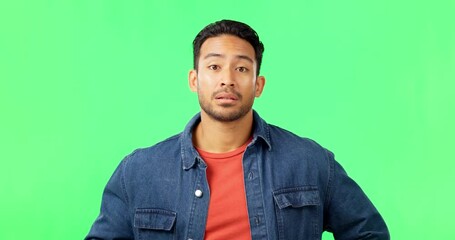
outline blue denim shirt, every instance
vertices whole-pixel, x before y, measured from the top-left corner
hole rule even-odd
[[[335,160],[332,153],[311,140],[297,136],[292,133],[275,126],[269,125],[254,111],[253,139],[244,152],[243,161],[244,181],[252,239],[304,239],[309,240],[320,239],[323,231],[332,231],[336,239],[389,239],[389,234],[385,223],[376,209],[358,185],[352,180]],[[151,147],[137,150],[126,157],[114,172],[105,189],[103,195],[100,214],[85,239],[163,239],[204,239],[210,193],[206,175],[207,166],[192,145],[192,130],[200,121],[199,113],[188,124],[183,132]]]

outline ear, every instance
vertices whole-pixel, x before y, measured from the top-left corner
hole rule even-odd
[[[255,92],[255,97],[260,97],[264,88],[265,84],[265,77],[263,76],[258,76],[256,79],[256,84],[255,82],[256,87]]]
[[[197,71],[194,69],[190,70],[189,73],[188,78],[189,86],[192,92],[197,92],[197,83],[198,85],[197,76]]]

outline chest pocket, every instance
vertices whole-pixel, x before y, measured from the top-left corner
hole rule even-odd
[[[281,189],[273,192],[274,199],[276,207],[276,214],[278,225],[279,239],[320,239],[320,235],[319,222],[322,216],[321,207],[321,203],[318,188],[315,186],[305,186],[300,187]]]
[[[174,227],[176,219],[176,213],[172,211],[160,209],[136,209],[134,217],[134,227],[137,234],[137,238],[141,240],[154,239],[166,240],[170,239],[174,239]]]

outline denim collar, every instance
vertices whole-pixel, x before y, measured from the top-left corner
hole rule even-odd
[[[182,161],[183,165],[183,169],[187,170],[193,167],[197,161],[196,160],[201,158],[198,153],[194,147],[192,141],[192,133],[194,128],[200,123],[201,119],[200,113],[197,113],[189,122],[180,136],[181,154]],[[270,152],[272,148],[270,138],[269,127],[267,123],[259,116],[255,110],[253,110],[253,139],[250,145],[254,144],[254,143],[260,139],[265,143],[264,146],[266,146]]]

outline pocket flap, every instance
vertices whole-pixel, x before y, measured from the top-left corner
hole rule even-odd
[[[290,206],[294,208],[297,208],[305,206],[318,205],[320,204],[319,193],[317,187],[300,187],[296,188],[290,188],[278,190],[273,192],[274,198],[276,203],[280,209],[282,209]]]
[[[170,231],[175,223],[176,217],[176,212],[160,209],[136,209],[134,220],[134,227],[144,229],[159,230]]]

